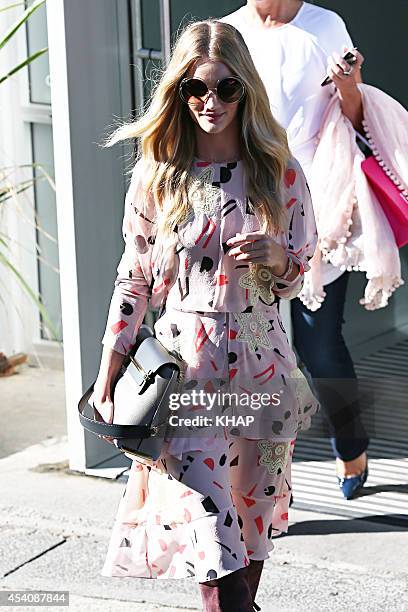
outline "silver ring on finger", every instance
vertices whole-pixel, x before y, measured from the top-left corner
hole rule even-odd
[[[346,71],[343,70],[343,74],[346,76],[350,76],[352,71],[351,69]]]

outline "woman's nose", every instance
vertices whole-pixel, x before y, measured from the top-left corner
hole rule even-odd
[[[216,93],[212,91],[209,91],[207,95],[207,98],[205,103],[206,107],[212,108],[217,105],[218,101],[218,99]]]

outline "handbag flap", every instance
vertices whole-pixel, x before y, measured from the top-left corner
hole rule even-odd
[[[134,359],[139,363],[140,363],[145,371],[149,371],[156,373],[163,365],[173,364],[179,368],[180,368],[180,361],[175,356],[171,355],[156,337],[147,337],[141,344],[134,355]]]

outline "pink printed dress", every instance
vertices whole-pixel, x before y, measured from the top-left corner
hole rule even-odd
[[[291,486],[290,467],[297,431],[310,427],[310,417],[320,408],[298,367],[279,314],[278,299],[292,299],[299,293],[318,239],[308,187],[299,164],[292,158],[280,187],[287,218],[285,227],[275,238],[299,267],[299,274],[290,282],[274,276],[268,266],[249,264],[229,256],[227,241],[238,233],[260,230],[259,221],[246,194],[244,162],[212,163],[194,158],[189,189],[190,216],[165,240],[155,235],[153,219],[159,215],[150,199],[142,197],[143,159],[136,163],[125,204],[123,234],[126,246],[119,267],[102,344],[124,354],[132,347],[149,303],[158,307],[166,297],[165,312],[155,324],[155,334],[168,349],[177,351],[187,364],[183,388],[192,400],[174,408],[174,426],[169,431],[161,458],[151,467],[134,460],[115,521],[102,575],[155,578],[182,578],[192,576],[201,583],[248,565],[250,559],[266,559],[273,548],[271,537],[287,530]],[[275,400],[263,403],[260,398],[271,397]]]

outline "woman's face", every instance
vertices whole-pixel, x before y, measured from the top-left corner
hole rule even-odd
[[[239,102],[233,103],[225,103],[220,100],[215,92],[211,91],[207,97],[206,102],[201,102],[197,105],[192,106],[188,105],[190,115],[195,123],[204,131],[209,134],[217,134],[223,132],[233,121],[237,115]],[[223,62],[213,61],[206,58],[196,63],[187,73],[186,77],[193,77],[202,79],[207,85],[208,88],[215,88],[219,80],[227,77],[234,76],[230,69]]]

